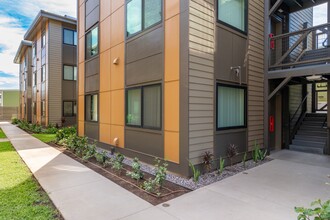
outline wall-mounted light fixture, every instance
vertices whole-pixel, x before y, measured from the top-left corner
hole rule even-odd
[[[119,138],[115,137],[117,138],[114,138],[113,142],[114,146],[118,147],[119,143]]]
[[[241,85],[241,66],[235,66],[237,67],[232,67],[230,68],[233,73],[238,77],[239,77],[239,82]]]
[[[118,65],[119,63],[119,57],[118,57],[114,59],[113,62],[114,65]]]

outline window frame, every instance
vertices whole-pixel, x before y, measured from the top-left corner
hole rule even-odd
[[[142,15],[141,22],[141,30],[133,34],[129,35],[128,36],[127,27],[127,14],[128,16],[127,9],[127,4],[131,2],[133,0],[127,0],[125,4],[125,32],[126,39],[129,39],[142,33],[145,31],[150,29],[162,23],[163,23],[164,17],[164,2],[165,1],[161,0],[161,20],[158,22],[146,28],[145,27],[145,0],[141,0],[142,2],[142,6],[141,17]]]
[[[247,128],[247,87],[242,85],[236,85],[220,83],[216,83],[216,124],[215,122],[216,127],[216,131],[231,130],[236,129],[240,129]],[[218,121],[219,117],[221,113],[220,111],[219,113],[218,101],[219,103],[219,87],[226,87],[239,89],[243,89],[244,93],[244,125],[238,126],[220,127],[219,128]]]
[[[77,116],[77,112],[75,115],[74,110],[74,105],[75,103],[77,107],[77,102],[74,100],[64,100],[63,102],[62,113],[62,117],[75,117]],[[67,102],[72,103],[72,115],[65,115],[64,112],[64,103]]]
[[[32,74],[32,87],[36,87],[37,83],[37,71],[34,71]]]
[[[125,94],[126,98],[125,99],[125,126],[129,127],[145,129],[161,131],[163,126],[163,121],[162,123],[163,115],[163,95],[162,86],[161,82],[156,84],[145,85],[132,87],[126,89]],[[152,87],[153,86],[159,86],[160,88],[160,127],[144,126],[144,88],[148,87]],[[141,125],[131,125],[127,123],[128,106],[127,101],[128,103],[128,91],[130,90],[134,90],[136,89],[140,89],[141,93],[141,101],[140,105],[141,111]]]
[[[248,35],[248,0],[244,0],[245,7],[244,12],[244,18],[246,22],[245,22],[244,26],[244,30],[242,30],[230,24],[225,22],[220,19],[219,18],[219,0],[216,0],[216,18],[217,22],[229,28],[239,32],[245,35]]]
[[[41,67],[41,82],[45,82],[46,80],[46,73],[47,75],[46,70],[46,66],[44,63]]]
[[[73,29],[65,28],[63,28],[63,43],[64,45],[75,46],[76,48],[77,44],[75,44],[75,42],[78,43],[77,38],[75,41],[75,32],[77,37],[77,31]],[[73,37],[72,41],[74,42],[71,44],[65,43],[65,31],[71,31],[73,35],[72,37]]]
[[[77,67],[76,65],[64,64],[63,65],[63,70],[62,79],[65,81],[77,81],[77,76],[78,72]],[[65,73],[64,69],[65,71],[65,66],[74,68],[71,70],[73,70],[72,75],[72,80],[70,79],[65,79]],[[74,70],[76,67],[76,79],[74,76]]]
[[[41,117],[46,117],[46,100],[42,100],[41,103]]]
[[[41,36],[41,47],[42,49],[45,48],[46,44],[46,32],[47,31],[43,30]]]
[[[85,37],[85,50],[84,48],[85,56],[85,61],[91,60],[92,59],[98,56],[99,56],[100,52],[100,28],[98,24],[97,22],[97,24],[93,26],[86,32]],[[92,32],[95,28],[99,29],[97,31],[98,35],[97,40],[98,38],[98,46],[97,44],[98,49],[98,53],[92,56],[87,56],[87,35]]]
[[[98,123],[99,121],[99,104],[100,106],[99,101],[100,99],[99,94],[100,93],[91,93],[89,94],[85,94],[85,98],[84,102],[85,100],[84,109],[85,117],[85,121],[91,123]],[[87,110],[86,108],[87,104],[86,106],[87,100],[87,96],[93,96],[96,95],[97,97],[97,119],[98,120],[94,121],[87,119],[87,113],[86,115]]]

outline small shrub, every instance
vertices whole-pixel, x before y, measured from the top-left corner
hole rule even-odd
[[[138,158],[134,158],[132,165],[132,171],[127,171],[126,175],[131,177],[133,179],[137,180],[137,181],[143,178],[143,174],[141,170],[141,165]]]
[[[168,165],[165,161],[162,165],[160,159],[156,158],[155,161],[156,162],[155,167],[156,167],[155,178],[156,185],[160,188],[162,188],[163,184],[166,179],[167,173],[167,167]]]
[[[267,154],[267,149],[263,149],[265,150],[260,149],[259,143],[258,145],[256,141],[255,142],[254,149],[252,153],[253,161],[256,163],[260,162],[258,161],[262,161],[266,158]]]
[[[85,151],[83,153],[82,159],[85,161],[89,160],[90,158],[95,157],[96,152],[97,154],[96,149],[96,145],[94,144],[88,144],[86,147]]]
[[[219,174],[221,175],[224,170],[225,160],[221,157],[220,156],[219,163]]]
[[[201,173],[199,169],[195,168],[195,167],[189,160],[189,165],[193,173],[193,180],[196,184],[198,182],[200,177]]]
[[[56,141],[59,142],[64,139],[66,139],[70,136],[72,135],[76,135],[77,132],[76,127],[72,126],[73,127],[64,127],[60,129],[56,132]],[[56,126],[55,127],[56,129]]]
[[[123,166],[123,161],[125,157],[120,153],[118,153],[115,158],[113,158],[111,162],[112,166],[112,169],[117,170],[115,171],[120,172],[122,170]]]
[[[295,212],[299,214],[297,218],[299,220],[313,220],[311,219],[320,220],[329,220],[330,218],[330,200],[327,201],[323,203],[322,204],[321,200],[318,200],[311,203],[311,207],[316,206],[318,207],[313,208],[295,207]]]
[[[15,125],[19,124],[20,120],[16,118],[12,118],[11,123]]]
[[[147,191],[153,193],[155,193],[157,189],[155,180],[151,178],[149,178],[149,179],[143,182],[142,188]]]
[[[243,167],[246,168],[247,152],[245,152],[243,157],[242,164],[243,162]]]
[[[227,156],[230,161],[230,164],[232,167],[233,163],[233,161],[232,163],[234,157],[237,155],[238,155],[238,149],[236,145],[232,144],[230,144],[227,150]]]
[[[108,165],[107,161],[109,161],[109,156],[108,158],[107,153],[106,151],[102,151],[100,152],[96,152],[94,155],[94,156],[97,161],[98,162],[104,167],[106,167]]]
[[[206,172],[210,172],[212,168],[213,159],[214,155],[211,152],[207,151],[202,155],[202,161],[203,161],[202,163],[205,168]]]
[[[43,129],[42,133],[49,134],[56,134],[58,130],[55,125],[51,124],[50,124],[46,127],[48,128]]]

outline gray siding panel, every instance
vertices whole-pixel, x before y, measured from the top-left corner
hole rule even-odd
[[[51,59],[48,59],[48,72],[47,70],[48,76],[48,113],[49,123],[56,124],[56,123],[61,124],[62,112],[62,94],[61,90],[62,74],[62,32],[62,26],[60,22],[51,21],[49,24],[49,33],[48,52],[49,58],[51,55]]]
[[[189,7],[189,90],[189,160],[196,164],[201,163],[201,155],[206,151],[213,152],[214,142],[214,109],[213,105],[214,97],[214,19],[214,2],[209,0],[191,0]]]

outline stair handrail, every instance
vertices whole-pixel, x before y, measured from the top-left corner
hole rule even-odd
[[[292,132],[291,129],[291,124],[292,122],[299,110],[302,106],[305,101],[306,101],[309,94],[310,93],[307,93],[303,100],[301,102],[297,109],[292,117],[291,119],[290,117],[289,126],[289,139],[290,143],[291,143],[295,135],[298,130],[298,129],[302,123],[303,120],[306,114],[306,112],[302,112],[299,118],[293,127]]]
[[[323,120],[322,128],[325,128],[325,124],[327,123],[327,114],[324,121]]]
[[[322,44],[323,47],[326,48],[330,46],[328,42],[327,45],[325,44],[328,40],[328,37],[326,37]]]
[[[295,117],[299,110],[307,99],[307,98],[309,94],[310,93],[307,93],[303,100],[300,102],[300,104],[294,114],[290,119],[290,125],[292,121]]]

